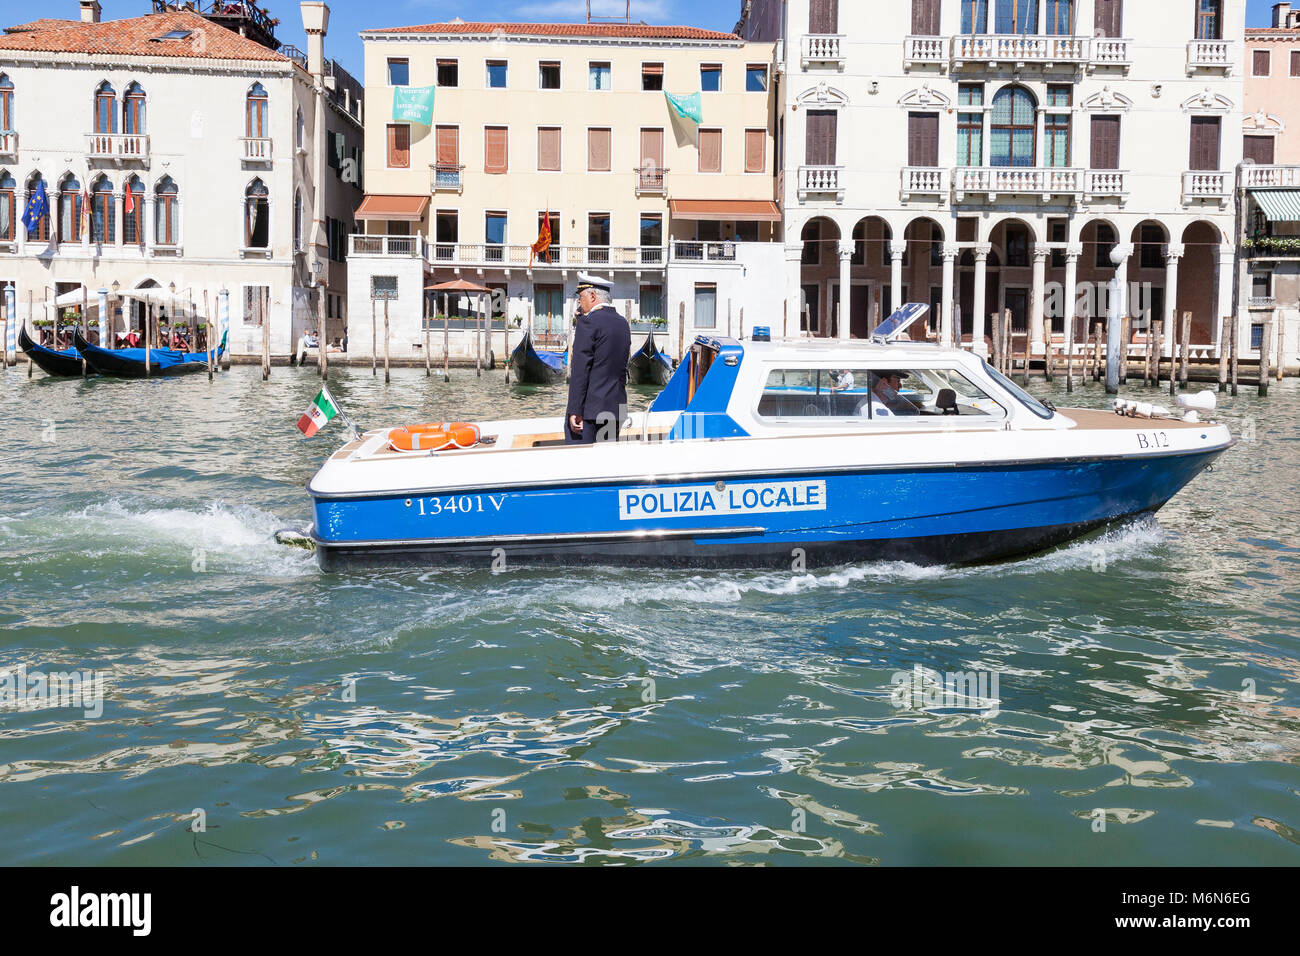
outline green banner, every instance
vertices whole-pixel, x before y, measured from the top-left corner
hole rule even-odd
[[[698,124],[702,124],[702,99],[700,93],[674,95],[665,91],[665,95],[669,103],[677,114],[682,118]]]
[[[392,118],[394,122],[407,122],[428,126],[432,125],[435,87],[394,87],[394,93]]]

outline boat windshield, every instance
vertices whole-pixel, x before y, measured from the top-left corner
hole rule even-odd
[[[955,368],[909,368],[865,366],[841,367],[778,367],[770,370],[760,395],[757,413],[762,418],[806,421],[819,418],[853,418],[902,424],[933,416],[950,421],[951,417],[988,421],[1006,419],[1007,410]]]
[[[983,365],[985,372],[1033,413],[1041,418],[1049,420],[1054,417],[1055,412],[1026,392],[1018,386],[1007,377],[996,370],[985,361]]]

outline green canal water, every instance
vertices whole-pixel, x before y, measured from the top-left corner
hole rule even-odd
[[[301,438],[294,423],[319,387],[310,371],[237,368],[214,381],[60,381],[0,372],[0,670],[12,674],[0,711],[0,864],[226,865],[453,864],[1300,864],[1300,502],[1300,390],[1295,382],[1225,400],[1217,416],[1246,437],[1154,519],[1024,561],[964,570],[869,563],[807,573],[583,569],[491,573],[481,569],[320,574],[309,555],[275,545],[273,531],[309,520],[304,484],[344,434],[336,423],[314,441]],[[362,369],[332,373],[333,392],[362,425],[557,413],[563,392],[505,387],[500,373],[455,372],[451,384],[399,369],[388,387]],[[915,671],[997,675],[997,703],[929,697]],[[32,675],[59,671],[102,679],[102,700],[63,700],[34,690]],[[1095,385],[1072,396],[1077,405],[1103,406],[1106,398]],[[1067,405],[1063,387],[1039,382],[1031,390]]]

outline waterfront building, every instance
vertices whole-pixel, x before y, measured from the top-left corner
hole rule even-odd
[[[367,106],[365,200],[356,216],[364,230],[350,239],[349,259],[353,353],[370,350],[372,316],[388,305],[391,355],[408,360],[423,355],[426,319],[435,333],[431,349],[441,354],[442,312],[462,317],[476,308],[474,297],[424,295],[425,286],[460,279],[488,288],[496,330],[490,347],[501,358],[505,321],[560,338],[571,326],[578,271],[602,274],[613,280],[615,305],[641,330],[662,330],[674,357],[681,333],[740,331],[742,307],[747,325],[779,317],[784,294],[781,213],[775,199],[773,44],[690,27],[635,24],[472,23],[450,22],[364,31]],[[395,97],[416,98],[433,95],[432,117],[396,118]],[[699,123],[683,118],[665,96],[699,96]],[[533,253],[544,223],[549,222],[550,248]],[[474,355],[466,334],[453,342],[452,353]]]
[[[1292,10],[1290,2],[1274,4],[1271,28],[1246,29],[1246,58],[1243,185],[1245,194],[1243,256],[1248,268],[1245,293],[1249,325],[1248,354],[1257,355],[1264,336],[1266,321],[1271,318],[1275,335],[1270,347],[1272,361],[1289,370],[1300,364],[1297,352],[1300,347],[1300,11]]]
[[[1234,174],[1242,149],[1244,0],[1166,0],[1157,4],[1118,0],[916,0],[887,4],[840,3],[835,0],[745,0],[739,30],[744,39],[777,41],[786,244],[786,298],[802,303],[803,325],[815,336],[865,336],[874,317],[906,299],[932,305],[931,333],[988,352],[991,313],[1010,310],[1017,349],[1041,358],[1049,342],[1061,349],[1067,311],[1076,314],[1075,342],[1108,311],[1105,287],[1117,274],[1140,290],[1128,311],[1165,319],[1191,311],[1193,353],[1212,353],[1219,342],[1221,318],[1233,314]]]
[[[271,17],[253,3],[155,3],[152,15],[106,21],[96,0],[82,0],[78,20],[43,19],[7,27],[0,39],[0,283],[11,288],[18,320],[50,318],[41,302],[85,288],[92,309],[104,289],[115,332],[143,328],[143,305],[131,293],[146,289],[171,290],[216,315],[223,290],[229,300],[230,350],[236,357],[261,355],[265,322],[273,355],[284,356],[322,308],[330,318],[328,335],[342,336],[346,320],[347,280],[344,256],[360,191],[362,88],[336,64],[323,58],[329,8],[316,1],[301,4],[309,51],[277,44]],[[21,221],[29,201],[43,187],[50,209],[31,236]]]

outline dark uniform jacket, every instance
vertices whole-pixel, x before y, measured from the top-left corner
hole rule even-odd
[[[628,321],[610,305],[602,305],[577,320],[572,357],[571,376],[566,416],[578,415],[587,424],[596,424],[601,414],[607,412],[617,417],[627,402],[626,384],[627,368],[630,356],[631,336]]]

